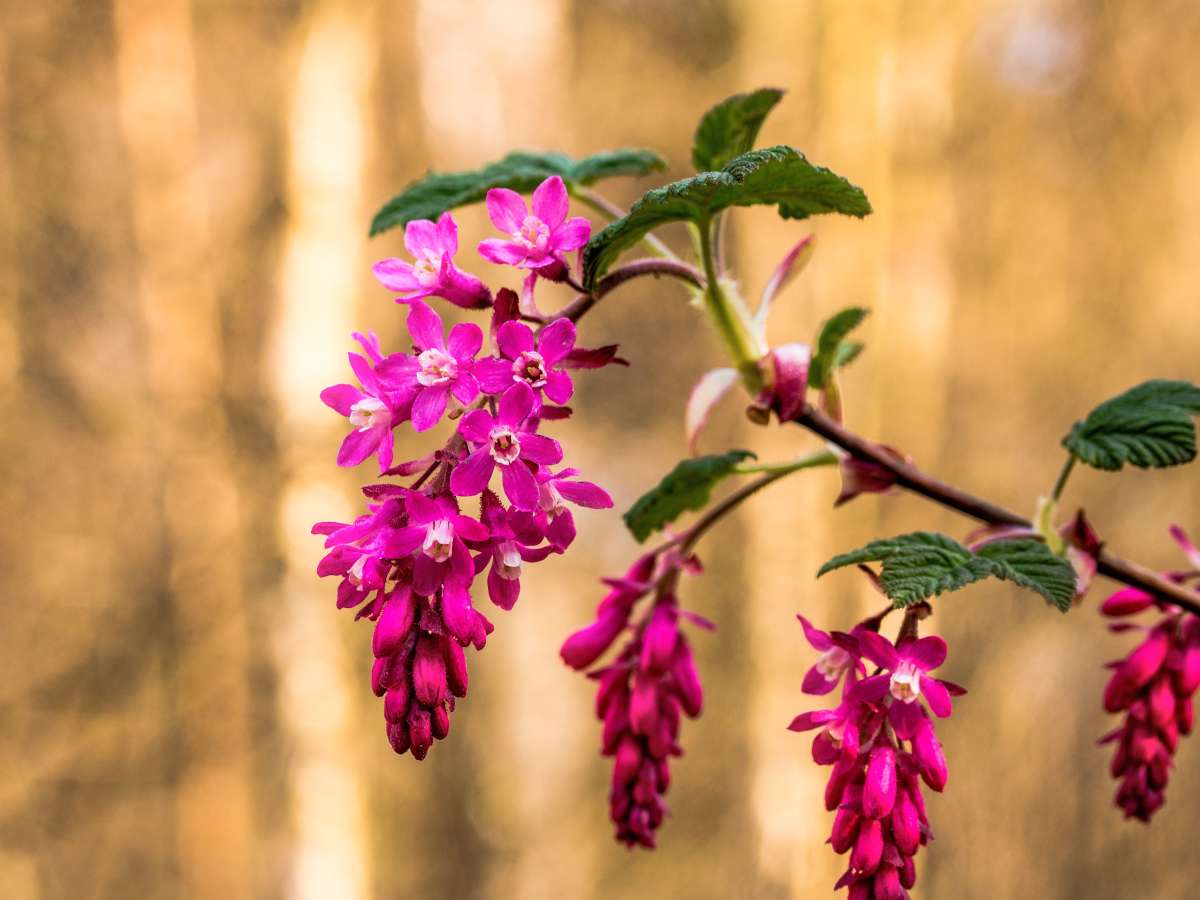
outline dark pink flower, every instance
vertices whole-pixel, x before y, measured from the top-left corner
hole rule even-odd
[[[472,548],[479,551],[474,560],[474,570],[477,575],[490,565],[487,581],[489,596],[493,603],[504,610],[511,610],[519,597],[523,562],[540,562],[554,550],[551,546],[541,544],[544,535],[531,514],[513,509],[506,510],[492,491],[485,491],[482,496],[482,520],[487,526],[489,534],[488,540],[472,544]]]
[[[546,537],[555,550],[559,552],[565,551],[573,541],[576,533],[573,514],[567,506],[567,502],[591,509],[607,509],[613,506],[612,497],[597,484],[572,478],[579,473],[577,469],[567,468],[555,473],[544,467],[538,475],[539,489],[539,517],[544,520]]]
[[[1100,609],[1104,615],[1121,619],[1155,607],[1162,616],[1150,629],[1120,622],[1110,626],[1114,631],[1143,630],[1145,638],[1125,659],[1109,664],[1113,671],[1104,693],[1105,711],[1126,713],[1120,726],[1101,739],[1100,743],[1115,743],[1116,750],[1109,770],[1120,782],[1114,801],[1127,817],[1148,822],[1166,800],[1165,791],[1180,737],[1192,732],[1194,696],[1200,685],[1200,619],[1135,588],[1124,588],[1109,596]],[[1200,554],[1179,526],[1172,526],[1171,533],[1194,568],[1164,573],[1166,578],[1181,584],[1200,582]]]
[[[452,262],[458,248],[457,226],[451,214],[447,212],[441,215],[436,225],[430,220],[417,220],[407,223],[403,243],[415,262],[409,263],[396,258],[385,259],[375,264],[373,271],[380,283],[397,294],[397,302],[406,302],[435,295],[463,308],[487,308],[491,303],[491,294],[479,279],[457,268]]]
[[[424,431],[436,425],[444,414],[451,395],[465,406],[478,397],[479,387],[474,374],[475,358],[482,346],[482,330],[474,323],[459,323],[451,329],[448,342],[443,338],[443,324],[439,315],[421,300],[411,302],[407,324],[418,354],[414,356],[398,354],[387,357],[377,368],[385,384],[413,394],[411,417],[415,431]]]
[[[797,615],[797,619],[801,622],[806,638],[810,645],[824,655],[806,673],[802,686],[803,693],[814,695],[823,695],[833,691],[844,675],[850,683],[861,673],[865,673],[857,638],[853,635],[837,632],[827,633],[816,628],[802,615]]]
[[[536,350],[533,331],[526,325],[518,321],[505,321],[498,329],[496,342],[500,356],[481,359],[476,365],[476,373],[483,391],[492,394],[502,393],[515,383],[523,382],[536,391],[543,392],[548,399],[557,404],[567,403],[573,393],[573,381],[562,366],[574,348],[576,337],[575,325],[568,319],[560,318],[544,328],[537,339]]]
[[[371,455],[377,455],[381,472],[391,467],[394,449],[393,427],[409,417],[414,393],[411,389],[386,384],[380,380],[372,363],[379,364],[382,359],[378,349],[378,342],[373,333],[366,337],[357,333],[353,336],[363,345],[371,360],[357,353],[347,354],[350,365],[362,388],[347,384],[334,385],[323,390],[320,397],[325,404],[348,419],[353,429],[345,438],[338,452],[337,465],[347,467],[358,465]]]
[[[893,644],[877,632],[862,630],[858,636],[862,655],[883,669],[885,673],[865,679],[859,687],[864,697],[881,697],[889,692],[894,701],[889,704],[889,718],[899,737],[906,740],[911,739],[925,715],[918,701],[923,697],[931,710],[940,718],[950,716],[952,709],[951,693],[963,693],[957,685],[932,677],[928,673],[942,664],[947,656],[947,646],[940,637],[932,636]]]
[[[591,232],[591,224],[582,217],[567,219],[569,200],[563,180],[558,176],[552,176],[540,184],[532,195],[532,212],[527,208],[521,196],[512,190],[498,187],[487,192],[486,203],[489,217],[497,229],[508,235],[508,239],[486,239],[477,248],[483,257],[493,263],[546,272],[556,269],[565,270],[565,253],[579,249],[587,243]]]
[[[461,585],[470,585],[475,570],[465,541],[485,541],[491,534],[485,525],[467,516],[461,515],[453,498],[447,495],[432,498],[416,492],[409,492],[405,502],[409,525],[393,531],[384,547],[388,557],[398,559],[414,555],[412,579],[413,589],[422,596],[430,596],[445,583],[452,582]]]
[[[536,434],[527,421],[534,409],[535,397],[527,384],[517,383],[500,397],[498,416],[493,417],[487,410],[479,409],[468,413],[460,423],[459,432],[472,448],[470,455],[455,467],[450,478],[451,491],[459,496],[472,496],[480,494],[486,489],[496,466],[500,466],[504,491],[513,507],[530,512],[537,510],[538,486],[532,466],[556,464],[562,459],[562,449],[553,439]]]

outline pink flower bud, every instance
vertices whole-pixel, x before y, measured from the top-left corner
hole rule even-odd
[[[400,683],[388,689],[385,698],[384,708],[385,718],[389,723],[399,722],[403,720],[408,708],[409,694],[407,682],[401,681]]]
[[[830,841],[833,850],[839,854],[845,853],[853,846],[857,838],[861,816],[844,806],[838,808],[834,821]]]
[[[652,736],[658,725],[659,713],[658,693],[656,680],[639,672],[635,677],[633,690],[631,694],[629,712],[631,726],[634,732],[648,737]]]
[[[431,707],[441,704],[446,698],[448,689],[445,664],[438,638],[432,635],[424,635],[418,642],[412,669],[413,692],[417,700],[425,707]]]
[[[601,612],[595,622],[574,633],[565,641],[560,650],[560,655],[567,665],[577,670],[585,668],[590,665],[606,651],[625,627],[627,622],[627,612],[611,606]]]
[[[947,766],[942,748],[934,733],[932,723],[927,719],[923,719],[917,729],[913,739],[913,752],[921,777],[932,790],[940,792],[944,789],[948,776]]]
[[[442,646],[448,686],[452,694],[457,697],[465,697],[468,689],[468,670],[464,649],[454,640],[442,640]]]
[[[409,590],[397,590],[387,601],[379,618],[376,622],[372,640],[373,653],[377,657],[388,657],[397,650],[411,628],[414,619],[415,603]]]
[[[896,797],[896,777],[895,752],[891,746],[882,744],[875,747],[871,752],[866,774],[862,802],[863,814],[869,818],[880,819],[887,817],[891,813]]]
[[[687,716],[694,718],[701,713],[703,704],[703,690],[692,654],[686,640],[681,637],[673,661],[671,672],[677,695]]]
[[[424,759],[433,743],[432,725],[429,711],[415,706],[408,716],[408,731],[412,755],[419,760]]]
[[[859,832],[850,857],[850,867],[853,871],[865,874],[873,873],[879,865],[882,858],[884,845],[882,827],[880,821],[876,819],[864,819],[859,828]]]
[[[444,739],[448,736],[450,728],[450,723],[449,714],[444,705],[438,705],[433,710],[431,721],[431,730],[434,737],[439,740]]]
[[[660,602],[655,607],[642,637],[642,651],[640,657],[640,667],[643,671],[658,674],[665,672],[671,661],[679,636],[674,609],[668,603]]]
[[[893,837],[899,850],[904,854],[910,856],[916,853],[920,843],[920,820],[917,808],[910,796],[908,790],[902,789],[898,791],[890,819]]]

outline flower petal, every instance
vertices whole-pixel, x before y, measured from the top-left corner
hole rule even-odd
[[[500,239],[491,238],[481,241],[477,246],[478,253],[486,260],[498,265],[518,266],[528,258],[528,251],[520,245]]]
[[[568,212],[569,202],[564,182],[560,176],[554,175],[543,181],[535,190],[532,196],[532,213],[552,230],[562,224]]]
[[[507,234],[512,234],[519,231],[528,213],[526,205],[522,197],[514,191],[506,188],[493,188],[486,193],[486,205],[489,217],[496,228]]]
[[[411,264],[395,257],[382,260],[374,264],[372,271],[378,281],[390,291],[402,293],[420,290],[422,286],[414,274]]]
[[[802,693],[819,696],[827,694],[836,687],[837,681],[828,679],[814,664],[806,673],[801,686]]]
[[[472,361],[482,348],[483,334],[479,326],[473,323],[458,323],[451,329],[447,345],[448,354],[461,364],[465,362]]]
[[[1152,595],[1147,594],[1135,588],[1127,587],[1119,590],[1108,597],[1101,606],[1101,614],[1112,617],[1119,617],[1138,613],[1154,605],[1155,601]]]
[[[438,249],[446,256],[451,257],[456,254],[458,247],[458,228],[452,214],[448,211],[441,214],[437,222],[437,241]]]
[[[440,243],[434,222],[426,219],[409,221],[405,227],[404,238],[404,245],[409,254],[415,258],[423,256],[427,252],[440,253]]]
[[[410,306],[410,311],[406,321],[408,329],[416,346],[421,350],[432,349],[444,350],[443,325],[440,316],[427,304],[420,300],[414,300]]]
[[[523,433],[520,437],[520,456],[533,462],[546,465],[554,465],[561,461],[563,456],[562,449],[558,442],[551,438],[533,433]]]
[[[565,357],[574,348],[576,341],[576,327],[570,319],[564,318],[559,318],[547,326],[540,334],[537,344],[538,351],[543,357],[547,364],[553,364]]]
[[[487,410],[477,409],[464,416],[459,425],[458,431],[467,441],[473,444],[484,444],[489,441],[490,432],[495,423],[493,418]]]
[[[411,416],[414,430],[418,432],[425,431],[437,424],[441,419],[445,412],[448,400],[450,387],[448,383],[422,389],[417,394],[413,403]]]
[[[500,394],[515,383],[511,360],[493,357],[486,357],[475,361],[474,373],[484,393],[493,394]]]
[[[522,322],[516,321],[507,321],[497,331],[497,344],[501,353],[510,360],[514,359],[523,352],[532,351],[534,347],[534,338],[532,330]]]
[[[512,387],[508,388],[500,398],[498,414],[498,421],[511,427],[519,426],[531,413],[535,404],[535,397],[531,388],[525,382],[516,382]]]
[[[796,618],[800,621],[807,641],[814,649],[822,652],[827,651],[834,646],[833,642],[829,634],[814,627],[808,619],[801,614],[797,614]]]
[[[551,243],[555,250],[563,253],[573,251],[585,245],[590,238],[592,229],[591,223],[584,217],[575,217],[552,230]]]
[[[486,489],[495,466],[495,461],[486,447],[480,447],[454,468],[450,477],[451,492],[458,496],[476,496]]]
[[[876,632],[864,630],[858,634],[861,649],[864,656],[877,665],[889,671],[893,670],[899,665],[900,659],[896,649],[890,641]]]
[[[899,649],[899,655],[912,661],[925,671],[930,671],[939,667],[945,661],[947,654],[947,646],[945,641],[937,636],[928,636],[918,640],[906,643]]]
[[[924,676],[921,680],[921,690],[932,712],[940,718],[947,718],[952,713],[952,703],[948,689],[940,680]]]
[[[836,710],[817,710],[801,714],[795,717],[789,725],[788,730],[802,732],[818,728],[836,719],[838,714]]]
[[[346,384],[338,384],[324,389],[320,395],[320,399],[329,407],[343,416],[349,416],[354,403],[358,402],[364,395],[354,386]]]
[[[555,485],[560,494],[566,499],[582,507],[597,509],[606,509],[613,507],[613,501],[611,497],[604,489],[593,483],[582,481],[575,481],[559,480]]]
[[[363,431],[356,429],[348,434],[341,445],[337,457],[337,466],[350,467],[358,465],[375,452],[379,445],[382,436],[380,430],[374,429]]]
[[[456,380],[451,384],[451,392],[458,401],[465,406],[473,402],[479,393],[479,384],[472,372],[462,372]]]
[[[532,512],[537,509],[538,494],[537,483],[530,469],[518,460],[510,465],[502,467],[502,482],[505,493],[512,504],[516,508]]]

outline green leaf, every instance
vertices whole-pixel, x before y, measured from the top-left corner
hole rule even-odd
[[[1197,450],[1195,425],[1191,417],[1200,414],[1200,387],[1184,381],[1150,380],[1099,405],[1082,421],[1075,424],[1062,443],[1071,453],[1090,466],[1109,471],[1119,470],[1126,463],[1142,468],[1161,468],[1190,462],[1195,458]]]
[[[892,538],[873,541],[860,549],[836,556],[820,568],[818,577],[838,568],[868,562],[882,562],[880,581],[886,594],[901,608],[955,590],[991,576],[1010,581],[1040,594],[1062,611],[1069,610],[1075,589],[1075,572],[1066,560],[1056,555],[1043,543],[1030,539],[998,541],[984,546],[974,553],[953,539],[937,533],[917,532]]]
[[[835,369],[847,366],[854,362],[865,348],[865,344],[860,341],[845,341],[839,346],[834,364]]]
[[[968,549],[945,535],[925,532],[916,532],[893,538],[873,541],[858,550],[836,556],[820,568],[818,577],[838,568],[866,562],[882,562],[881,583],[888,596],[899,606],[908,606],[948,591],[956,590],[991,575],[989,563],[975,557]]]
[[[733,95],[706,112],[699,123],[693,142],[692,159],[695,169],[699,172],[719,170],[736,157],[752,149],[760,129],[767,115],[780,100],[785,92],[772,88],[762,88],[750,93]]]
[[[997,541],[980,547],[976,552],[976,557],[986,559],[994,565],[991,575],[1037,592],[1063,612],[1069,611],[1075,595],[1076,579],[1074,568],[1067,560],[1053,552],[1047,544],[1033,539],[1013,539]]]
[[[733,473],[736,466],[748,458],[754,458],[756,454],[743,450],[734,450],[723,454],[702,456],[682,461],[654,488],[637,500],[624,515],[625,523],[638,542],[642,542],[654,531],[661,529],[687,510],[699,510],[709,502],[712,488],[724,478]]]
[[[870,214],[871,207],[863,191],[832,171],[812,164],[792,147],[778,146],[744,153],[718,171],[702,173],[650,191],[634,204],[626,216],[611,223],[590,240],[584,251],[584,286],[590,289],[622,252],[636,244],[652,229],[671,222],[699,222],[730,206],[775,205],[783,218],[801,219],[812,215],[833,212],[859,217]]]
[[[822,327],[816,342],[816,351],[809,368],[808,382],[812,387],[820,389],[825,387],[829,377],[835,368],[846,363],[840,361],[843,343],[848,335],[859,326],[869,313],[868,309],[860,307],[852,307],[840,311],[825,322]],[[863,344],[857,344],[857,350],[851,351],[847,361],[852,360],[862,348]]]
[[[516,151],[480,169],[454,173],[432,172],[412,183],[380,209],[373,219],[370,232],[372,236],[417,219],[434,219],[447,210],[483,201],[489,189],[503,187],[528,194],[549,176],[560,175],[569,188],[588,185],[603,179],[618,176],[642,176],[665,168],[665,161],[654,152],[643,149],[619,149],[597,153],[579,160],[557,152]]]

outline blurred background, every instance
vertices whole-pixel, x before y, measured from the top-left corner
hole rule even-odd
[[[818,705],[798,691],[812,657],[792,614],[844,629],[880,604],[851,574],[812,579],[824,558],[881,534],[921,527],[962,535],[969,523],[908,497],[864,498],[833,514],[833,475],[805,472],[756,499],[701,548],[709,572],[685,585],[685,604],[720,624],[694,640],[708,693],[704,718],[686,726],[659,851],[631,854],[611,842],[591,685],[558,662],[560,639],[591,616],[602,575],[620,572],[636,552],[616,513],[584,513],[573,552],[533,568],[520,601],[472,663],[472,691],[426,763],[392,756],[368,681],[370,627],[334,610],[334,583],[317,581],[313,520],[355,516],[368,472],[335,469],[344,422],[318,402],[319,388],[344,379],[350,330],[371,328],[397,347],[404,313],[369,276],[372,261],[401,252],[399,234],[365,238],[371,212],[426,168],[471,168],[516,147],[585,153],[622,144],[656,147],[683,176],[697,116],[724,95],[764,84],[788,89],[761,141],[790,143],[864,187],[878,212],[868,219],[784,223],[762,208],[735,214],[730,255],[751,297],[806,229],[818,233],[818,255],[773,318],[773,341],[803,339],[840,306],[870,305],[867,353],[845,377],[850,424],[909,453],[930,470],[1011,507],[1028,510],[1058,473],[1058,437],[1096,402],[1149,376],[1200,378],[1200,8],[1193,2],[782,0],[406,0],[238,3],[215,0],[8,0],[0,6],[0,465],[0,586],[0,896],[7,898],[771,898],[828,896],[843,864],[823,843],[830,825],[807,739],[784,730],[792,714]],[[937,842],[919,857],[919,898],[1194,897],[1200,739],[1182,744],[1166,807],[1151,828],[1123,822],[1110,805],[1101,663],[1129,649],[1094,613],[1105,583],[1070,617],[992,581],[945,599],[931,623],[952,645],[945,675],[971,688],[941,731],[952,771],[947,793],[930,801]],[[674,284],[654,282],[611,296],[583,325],[586,344],[619,341],[634,367],[583,376],[574,419],[557,430],[572,458],[626,506],[682,456],[685,390],[720,358],[717,343]],[[1196,468],[1147,475],[1077,472],[1070,489],[1113,548],[1161,569],[1179,563],[1167,524],[1200,530]],[[748,445],[770,461],[812,446],[797,430],[753,430],[730,403],[704,440],[709,451]],[[481,211],[460,215],[466,248],[488,230]],[[603,188],[624,205],[652,184],[623,181]],[[504,277],[466,252],[459,262],[498,285]]]

